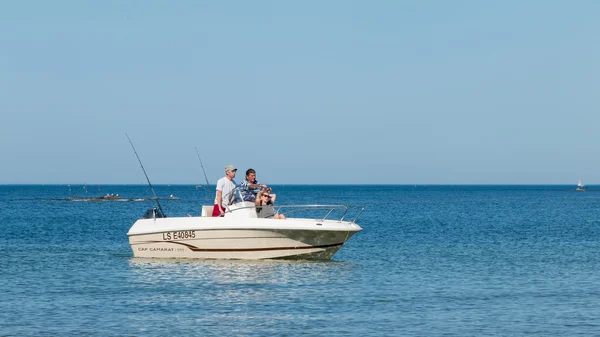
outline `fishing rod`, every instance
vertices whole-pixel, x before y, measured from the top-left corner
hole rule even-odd
[[[197,147],[195,147],[196,152],[201,165],[206,182],[207,186],[207,195],[208,193],[210,198],[210,186],[209,181],[205,172],[202,161],[201,161]]]
[[[166,217],[166,216],[159,202],[159,200],[156,194],[150,181],[143,165],[133,144],[126,132],[126,135],[138,160],[149,185],[154,196],[154,198],[158,206],[158,208],[160,212],[161,217]]]

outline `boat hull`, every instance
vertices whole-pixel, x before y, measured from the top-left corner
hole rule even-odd
[[[330,259],[351,236],[362,229],[354,223],[339,221],[323,221],[304,219],[277,220],[273,219],[248,219],[244,221],[206,217],[189,217],[187,218],[163,218],[138,220],[128,234],[130,244],[134,257],[169,258],[230,259],[266,259],[285,258],[308,259]]]

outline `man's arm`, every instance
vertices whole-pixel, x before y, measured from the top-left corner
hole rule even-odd
[[[217,196],[216,194],[217,204],[221,213],[224,213],[224,210],[222,206],[222,192],[221,190],[217,190]]]

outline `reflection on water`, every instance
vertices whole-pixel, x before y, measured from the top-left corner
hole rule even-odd
[[[330,273],[332,268],[342,268],[345,263],[333,261],[283,260],[194,260],[129,258],[132,274],[142,283],[155,283],[167,280],[175,280],[179,282],[201,282],[205,284],[244,284],[248,285],[265,284],[284,284],[292,281],[296,282],[305,278],[319,278]]]
[[[135,284],[136,291],[146,295],[131,298],[134,306],[147,310],[170,308],[185,308],[193,310],[195,323],[205,326],[219,326],[219,331],[223,332],[230,328],[237,329],[239,333],[246,334],[256,330],[255,325],[259,324],[273,327],[298,324],[304,326],[314,319],[311,313],[321,307],[320,300],[324,293],[330,293],[332,284],[343,294],[350,288],[339,287],[339,280],[353,268],[352,263],[329,261],[267,260],[256,261],[236,260],[183,260],[130,258],[128,262],[130,266],[130,283]],[[296,315],[280,308],[296,308]],[[182,323],[179,316],[170,318],[171,321]],[[135,314],[132,320],[146,319]],[[352,284],[349,279],[347,285]]]

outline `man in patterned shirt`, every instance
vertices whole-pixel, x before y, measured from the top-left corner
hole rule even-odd
[[[251,168],[246,171],[246,179],[241,182],[241,191],[242,197],[244,201],[249,201],[254,202],[258,193],[262,188],[266,189],[268,185],[260,184],[256,179],[256,173],[254,169]]]

